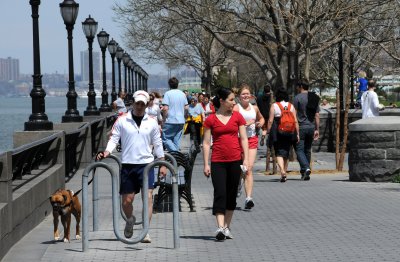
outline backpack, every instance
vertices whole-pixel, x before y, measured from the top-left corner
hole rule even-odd
[[[308,102],[306,106],[306,115],[309,121],[312,122],[314,121],[317,110],[319,105],[320,97],[314,92],[308,92]]]
[[[296,123],[295,118],[293,114],[290,110],[291,109],[291,105],[292,104],[288,103],[288,106],[283,107],[279,101],[277,104],[279,107],[281,111],[281,115],[278,127],[278,133],[281,134],[291,135],[295,133],[296,127]]]

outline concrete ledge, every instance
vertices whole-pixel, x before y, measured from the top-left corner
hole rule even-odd
[[[48,197],[59,188],[65,186],[64,169],[64,165],[60,164],[56,164],[42,174],[13,193],[13,202],[6,205],[0,204],[1,234],[0,247],[0,259],[6,254],[11,247],[23,237],[33,228],[41,222],[42,222],[44,218],[52,212],[52,208]]]
[[[377,117],[358,120],[354,122],[349,125],[349,131],[361,131],[359,132],[368,131],[395,131],[400,130],[400,116],[381,116]]]

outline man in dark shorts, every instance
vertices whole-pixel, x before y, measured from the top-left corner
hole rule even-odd
[[[156,120],[148,116],[145,112],[146,106],[149,100],[149,96],[147,92],[140,90],[134,93],[133,97],[134,101],[133,106],[133,110],[120,116],[116,121],[112,129],[112,133],[110,139],[104,152],[98,155],[98,159],[108,157],[116,147],[120,138],[122,149],[122,162],[120,188],[120,193],[122,196],[122,207],[127,219],[124,234],[126,238],[131,238],[133,234],[133,226],[136,220],[133,214],[133,202],[135,194],[139,193],[143,183],[143,173],[146,165],[153,162],[152,145],[154,146],[154,151],[157,159],[164,160],[164,153],[159,128]],[[151,220],[152,210],[152,195],[154,187],[154,174],[152,169],[149,173],[148,185],[149,191],[148,195],[149,203],[149,220]],[[160,174],[166,176],[166,166],[160,167]],[[152,242],[148,233],[142,242],[147,243]]]

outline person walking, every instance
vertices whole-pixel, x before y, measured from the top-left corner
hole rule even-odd
[[[310,167],[311,157],[311,149],[313,140],[318,140],[319,136],[319,125],[320,121],[319,114],[320,110],[319,103],[319,97],[314,93],[309,91],[309,82],[305,79],[301,79],[297,84],[298,93],[295,97],[293,103],[297,111],[297,117],[299,125],[300,130],[299,135],[300,140],[296,145],[296,149],[297,159],[300,165],[300,172],[302,180],[310,180],[311,171]]]
[[[366,72],[362,70],[360,70],[358,74],[358,78],[356,81],[356,89],[357,93],[356,104],[358,106],[362,105],[361,100],[361,98],[364,92],[366,92],[368,88],[368,82]]]
[[[221,88],[216,91],[216,95],[213,100],[213,104],[218,109],[216,113],[209,116],[204,123],[204,136],[203,145],[204,167],[204,174],[207,178],[211,176],[214,189],[214,193],[212,213],[216,218],[217,228],[216,235],[216,239],[220,241],[227,239],[233,239],[230,227],[234,211],[237,205],[236,198],[241,172],[241,164],[245,170],[248,165],[248,144],[245,125],[246,121],[240,113],[233,111],[235,95],[231,89]],[[209,164],[211,134],[213,139],[213,148],[211,156],[211,167]],[[238,132],[240,136],[238,139]]]
[[[202,108],[203,107],[205,115],[205,119],[206,118],[211,114],[213,114],[215,113],[215,109],[213,105],[210,101],[210,95],[205,93],[203,101],[201,104]]]
[[[268,121],[267,132],[268,133],[274,148],[278,166],[280,170],[281,177],[280,182],[287,182],[287,172],[289,153],[291,147],[294,143],[299,141],[299,127],[296,115],[296,111],[294,106],[288,102],[289,98],[287,91],[284,89],[278,89],[275,96],[276,102],[271,105],[270,109],[270,113]],[[291,130],[295,132],[280,130],[283,123],[283,118],[285,113],[292,115]]]
[[[256,101],[259,109],[264,119],[267,120],[269,119],[269,112],[271,104],[272,99],[271,88],[268,84],[264,86],[263,90],[263,94],[258,96]],[[265,142],[267,131],[267,127],[268,121],[265,121],[264,125],[262,127],[262,135],[260,141],[260,146],[263,146]]]
[[[371,79],[371,80],[368,81],[368,91],[364,92],[361,98],[362,112],[362,119],[366,118],[375,117],[379,116],[379,111],[380,107],[379,106],[379,101],[377,93],[375,91],[376,85],[375,81]]]
[[[127,112],[127,109],[125,105],[124,100],[126,95],[124,91],[120,91],[118,95],[118,98],[114,101],[112,105],[113,105],[114,110],[116,110],[119,115],[120,115]]]
[[[185,112],[188,108],[188,103],[187,99],[185,95],[182,91],[178,89],[179,81],[175,76],[169,79],[168,83],[171,90],[167,91],[164,95],[162,102],[163,106],[162,111],[163,120],[162,131],[162,140],[165,148],[169,151],[180,151],[180,142],[182,137],[184,124],[185,124]]]
[[[148,93],[142,90],[137,90],[133,96],[134,101],[132,110],[119,117],[114,124],[111,135],[104,152],[98,154],[97,159],[106,158],[111,154],[116,147],[120,139],[122,146],[120,190],[122,197],[122,208],[127,218],[124,232],[125,238],[131,238],[133,234],[133,226],[136,220],[133,214],[133,203],[135,195],[139,193],[142,186],[143,176],[144,170],[147,164],[154,161],[154,157],[152,153],[152,144],[154,147],[154,152],[158,160],[164,160],[164,153],[158,125],[156,120],[150,117],[145,111],[149,98]],[[154,171],[152,168],[148,175],[148,189],[149,187],[148,198],[149,222],[151,221],[153,206],[152,199],[152,195],[154,187]],[[166,176],[166,166],[161,166],[159,170],[162,176]],[[142,242],[149,243],[152,241],[148,233]]]
[[[244,185],[246,196],[244,208],[247,209],[251,209],[254,205],[254,201],[252,197],[254,180],[253,175],[253,168],[257,153],[258,143],[258,135],[256,131],[257,128],[261,128],[264,124],[265,121],[260,111],[257,106],[250,103],[251,95],[251,90],[250,86],[246,84],[242,84],[238,92],[239,99],[239,103],[235,105],[233,110],[240,113],[246,121],[246,132],[248,140],[249,153],[247,171],[246,175],[244,178]]]
[[[187,127],[190,131],[191,141],[192,139],[198,154],[201,151],[200,148],[202,137],[202,129],[203,121],[205,120],[205,116],[203,107],[199,104],[196,97],[192,97],[191,102],[188,109]]]

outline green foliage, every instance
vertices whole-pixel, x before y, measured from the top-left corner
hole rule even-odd
[[[221,67],[217,74],[214,74],[213,77],[213,85],[217,87],[220,87],[231,88],[231,83],[227,68]]]
[[[395,183],[400,183],[400,174],[395,175],[392,179],[392,182]]]

